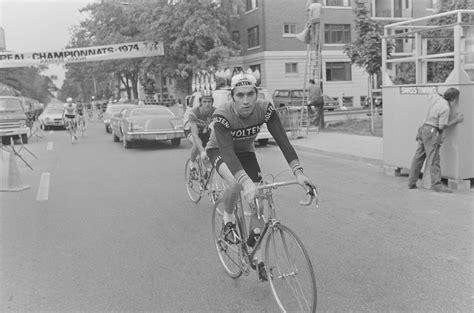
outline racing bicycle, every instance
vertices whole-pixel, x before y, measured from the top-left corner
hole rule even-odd
[[[74,118],[66,118],[66,127],[68,131],[71,141],[72,145],[73,144],[76,138],[76,122]]]
[[[205,164],[200,156],[198,155],[195,162],[196,166],[195,170],[191,171],[191,161],[190,157],[186,162],[185,167],[185,181],[187,192],[189,197],[194,203],[198,203],[202,197],[203,193],[207,191],[210,202],[214,203],[223,196],[222,195],[225,186],[223,180],[214,168]]]
[[[267,273],[267,278],[276,302],[282,312],[316,312],[317,294],[315,274],[308,254],[299,237],[289,228],[281,223],[276,217],[272,191],[280,187],[296,184],[299,184],[295,181],[286,181],[262,184],[258,186],[255,202],[258,218],[263,218],[265,225],[253,248],[247,244],[248,236],[242,201],[240,197],[234,212],[236,219],[236,231],[237,239],[235,243],[229,243],[224,237],[224,225],[223,221],[224,203],[223,199],[218,200],[215,205],[212,216],[212,227],[215,245],[219,259],[227,274],[235,279],[243,274],[248,275],[251,268],[256,268],[254,257],[257,250],[262,246],[264,254],[265,269]],[[314,201],[318,207],[318,194],[316,186],[307,186],[307,192],[308,198],[306,202],[300,201],[300,205],[309,206]]]
[[[79,130],[81,131],[81,136],[84,137],[84,134],[86,129],[86,125],[85,116],[83,115],[78,115],[78,119],[77,121]]]

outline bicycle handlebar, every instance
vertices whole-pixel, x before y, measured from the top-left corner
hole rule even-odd
[[[305,189],[307,197],[306,201],[301,200],[299,203],[303,206],[310,206],[314,200],[317,209],[318,207],[319,198],[316,186],[314,185],[307,184],[307,188],[301,187]],[[278,182],[273,183],[265,184],[257,186],[257,190],[259,191],[267,189],[276,189],[283,186],[294,185],[294,184],[299,185],[299,183],[295,180],[290,181]]]

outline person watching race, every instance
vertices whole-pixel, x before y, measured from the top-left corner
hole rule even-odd
[[[73,133],[75,134],[76,128],[77,127],[76,120],[76,116],[77,108],[76,104],[72,102],[72,99],[73,98],[69,97],[66,99],[66,103],[63,108],[63,119],[65,120],[65,124],[68,125],[68,120],[72,121]],[[74,139],[77,139],[75,135],[74,136]]]
[[[262,219],[258,219],[254,201],[257,189],[255,183],[259,183],[262,179],[260,167],[254,149],[254,141],[262,125],[266,123],[268,129],[278,144],[298,183],[306,188],[313,186],[309,178],[304,174],[297,155],[289,140],[273,105],[266,100],[258,99],[258,93],[255,76],[243,73],[235,75],[231,80],[231,101],[221,106],[214,111],[213,118],[213,129],[208,143],[206,147],[207,154],[211,162],[226,183],[223,199],[226,208],[223,216],[224,226],[223,232],[225,240],[232,244],[238,243],[240,239],[236,232],[234,209],[242,189],[244,197],[252,210],[249,226],[249,233],[252,237],[265,227]],[[267,281],[267,275],[260,251],[256,251],[252,267],[256,269],[260,280]],[[249,236],[248,246],[251,241]]]
[[[195,161],[199,152],[202,160],[206,160],[207,158],[206,152],[204,148],[209,140],[210,134],[209,124],[210,124],[214,110],[212,92],[206,90],[201,93],[201,97],[199,100],[199,105],[194,108],[190,108],[185,119],[184,128],[185,134],[189,141],[191,142],[192,146],[190,160],[191,158],[191,163],[190,167],[191,171],[196,171],[196,166]]]

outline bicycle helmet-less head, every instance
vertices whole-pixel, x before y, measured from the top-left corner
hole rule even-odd
[[[201,91],[201,96],[200,100],[202,103],[202,100],[206,99],[210,99],[213,103],[213,96],[212,91],[208,90],[205,90]]]
[[[72,98],[70,97],[69,96],[66,100],[67,103],[72,103]]]

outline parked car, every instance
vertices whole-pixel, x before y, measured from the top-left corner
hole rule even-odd
[[[61,128],[65,128],[65,123],[62,116],[63,116],[63,105],[53,104],[55,105],[49,105],[45,108],[43,112],[38,118],[39,124],[40,122],[40,126],[43,130],[47,130],[50,128],[54,127]]]
[[[172,146],[180,146],[181,138],[185,138],[182,118],[176,117],[174,113],[166,107],[159,105],[144,105],[125,108],[118,113],[112,116],[110,123],[112,130],[113,141],[117,142],[121,140],[125,148],[130,148],[134,142],[142,140],[151,141],[164,141],[171,140]]]
[[[276,89],[273,94],[273,102],[277,108],[288,106],[302,106],[304,93],[302,89]],[[323,95],[324,101],[324,109],[326,110],[333,111],[339,107],[338,101],[334,99],[327,95]]]
[[[110,119],[112,115],[119,113],[122,109],[130,107],[135,107],[136,105],[137,104],[127,103],[116,103],[118,104],[109,105],[106,110],[103,116],[103,120],[105,127],[106,132],[109,133],[111,132]]]
[[[28,141],[29,128],[27,126],[27,117],[23,109],[22,103],[21,99],[17,97],[7,96],[0,96],[0,135],[3,144],[8,145],[10,144],[10,138],[17,139],[21,138],[23,143],[27,143]]]
[[[214,101],[213,105],[216,109],[221,105],[232,100],[231,97],[229,88],[222,88],[224,89],[214,90],[213,93],[213,97]],[[255,140],[261,146],[266,146],[272,137],[270,133],[267,128],[266,124],[263,124],[258,135]],[[263,88],[258,88],[258,98],[261,99],[268,100],[273,105],[272,97],[269,91]],[[188,99],[189,103],[194,107],[198,106],[201,94],[199,91],[193,93]]]

